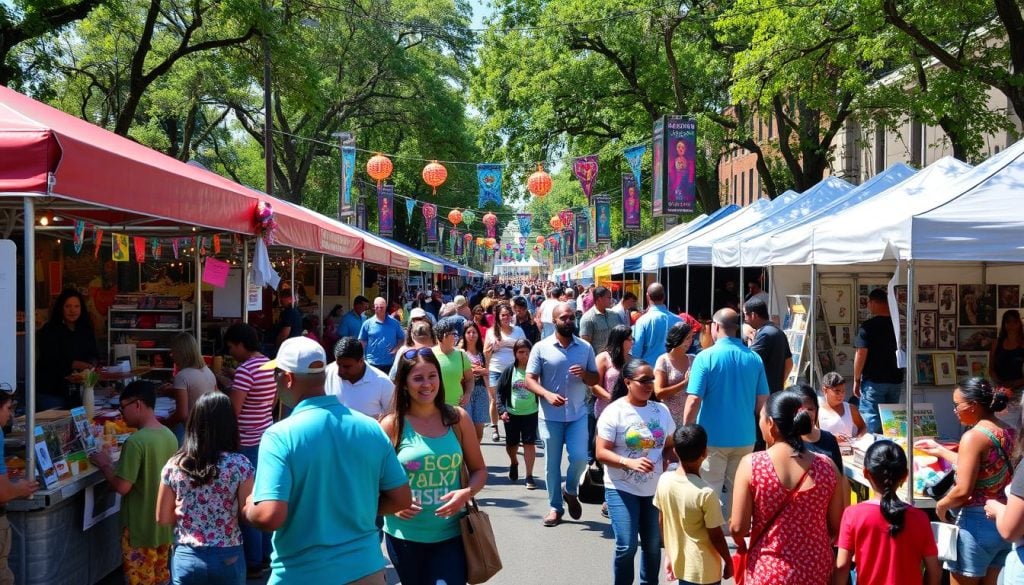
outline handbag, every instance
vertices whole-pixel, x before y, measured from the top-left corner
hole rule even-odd
[[[732,555],[733,571],[733,579],[736,585],[743,585],[748,562],[749,551],[770,528],[788,506],[800,489],[809,474],[810,466],[803,474],[795,487],[788,493],[784,502],[768,521],[765,524],[761,531],[755,536],[751,536],[748,546],[742,552],[738,551]]]
[[[600,463],[595,462],[588,465],[581,477],[578,490],[578,499],[582,502],[588,504],[599,505],[605,502],[604,469]]]
[[[471,497],[466,506],[466,513],[459,521],[460,530],[466,561],[467,582],[471,585],[476,585],[487,581],[502,569],[502,564],[489,516],[484,512],[480,510],[475,499]],[[464,485],[469,486],[469,471],[464,461],[461,467],[461,474]],[[462,434],[457,422],[454,428],[461,447],[462,439]]]
[[[936,481],[922,490],[923,494],[936,500],[940,500],[952,488],[955,483],[955,469],[950,469]]]
[[[957,547],[959,528],[956,524],[952,524],[943,522],[931,522],[931,526],[933,537],[936,543],[938,552],[938,558],[943,561],[953,562],[957,561]]]

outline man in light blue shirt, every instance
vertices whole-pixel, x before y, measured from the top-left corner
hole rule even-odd
[[[552,312],[556,333],[540,340],[532,349],[527,366],[526,388],[540,397],[539,433],[545,447],[546,469],[546,484],[551,510],[543,520],[544,526],[558,526],[566,508],[573,519],[580,518],[582,511],[577,495],[579,480],[587,465],[587,386],[599,383],[594,350],[588,343],[573,334],[575,326],[575,312],[568,303],[559,303]],[[562,485],[561,464],[563,449],[568,453],[569,466],[563,492]]]
[[[681,320],[678,316],[670,312],[665,305],[666,299],[665,290],[662,284],[655,282],[650,285],[647,290],[647,297],[651,307],[639,319],[634,327],[634,345],[632,355],[645,361],[653,367],[659,357],[666,352],[665,340],[669,329]]]
[[[273,531],[270,585],[334,583],[384,584],[384,561],[374,517],[403,511],[412,504],[411,488],[390,441],[376,421],[341,404],[335,397],[324,395],[326,356],[321,345],[303,336],[284,341],[275,359],[260,367],[273,370],[281,401],[294,409],[289,417],[271,426],[263,436],[253,491],[242,510],[250,523],[261,530]],[[339,478],[344,478],[344,494],[339,496]]]
[[[369,300],[365,296],[359,295],[353,300],[353,309],[342,317],[337,327],[338,338],[351,337],[358,337],[362,324],[365,320],[364,315],[370,304]]]
[[[381,297],[377,297],[373,302],[374,316],[363,322],[357,337],[366,350],[366,361],[379,370],[385,372],[390,371],[395,359],[395,355],[405,339],[405,334],[400,323],[395,319],[387,314],[387,301]]]
[[[743,456],[752,452],[755,441],[755,423],[770,393],[762,360],[737,337],[740,326],[738,312],[725,307],[714,314],[710,332],[715,339],[714,345],[697,354],[691,367],[684,414],[684,424],[698,423],[704,427],[708,436],[707,457],[702,464],[701,477],[711,486],[722,501],[726,522],[729,517],[731,497],[722,499],[723,486],[727,486],[730,494],[738,465]]]

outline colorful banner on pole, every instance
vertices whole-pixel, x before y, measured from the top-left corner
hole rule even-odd
[[[424,203],[422,209],[424,217],[426,230],[426,241],[429,243],[435,243],[438,241],[437,222],[437,208],[435,204]]]
[[[593,186],[596,181],[599,169],[598,159],[597,155],[588,155],[574,159],[573,166],[573,172],[579,181],[589,204],[591,200]]]
[[[416,201],[410,198],[405,201],[407,213],[407,223],[411,224]]]
[[[378,220],[379,234],[385,237],[391,237],[393,233],[394,227],[393,200],[394,202],[394,185],[385,184],[378,187]]]
[[[76,254],[80,254],[84,241],[84,235],[86,224],[84,221],[79,220],[75,222],[73,240],[74,249]]]
[[[565,256],[573,256],[575,253],[575,234],[573,228],[568,228],[563,231],[564,236],[563,239],[564,244],[563,247]]]
[[[572,229],[574,224],[574,214],[570,209],[566,209],[558,212],[558,217],[562,223],[563,229]]]
[[[487,202],[493,202],[496,206],[501,206],[503,202],[501,193],[502,179],[502,165],[494,164],[478,164],[477,169],[479,188],[479,203],[478,207],[483,208]]]
[[[696,119],[680,116],[665,116],[655,122],[653,134],[654,150],[653,216],[670,215],[692,212],[695,207],[696,197],[695,182],[696,156]]]
[[[610,221],[611,217],[610,206],[610,198],[606,195],[599,195],[594,197],[596,218],[596,243],[611,243],[611,234]]]
[[[342,180],[339,210],[339,215],[346,215],[352,212],[352,195],[351,193],[356,161],[356,149],[352,146],[343,146],[341,150]]]
[[[630,167],[635,179],[635,183],[637,187],[638,195],[642,181],[642,160],[647,148],[645,144],[640,144],[629,148],[624,151],[624,155]]]
[[[634,175],[630,173],[624,173],[622,176],[622,204],[623,226],[625,231],[639,231],[641,226],[640,223],[640,206],[639,189]]]
[[[524,238],[529,236],[532,228],[532,214],[528,213],[520,213],[516,215],[518,222],[520,234]]]
[[[575,233],[576,237],[576,247],[577,251],[585,251],[588,247],[588,211],[584,209],[584,211],[576,215]]]

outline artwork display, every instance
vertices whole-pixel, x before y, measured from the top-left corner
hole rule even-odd
[[[847,283],[840,284],[821,284],[821,297],[824,309],[829,323],[833,325],[841,325],[850,324],[852,312],[851,306],[851,285]]]
[[[833,338],[836,345],[845,346],[851,346],[853,337],[853,327],[849,325],[845,325],[841,326],[837,326],[833,327]]]
[[[610,217],[611,219],[610,201],[607,196],[598,195],[594,197],[596,215],[597,219],[596,224],[596,243],[610,243],[611,239]]]
[[[883,435],[888,438],[907,437],[907,413],[906,406],[902,404],[879,404],[879,416],[883,430]],[[933,404],[929,403],[914,404],[913,421],[914,439],[937,436],[938,431]]]
[[[918,294],[915,305],[919,309],[936,309],[938,304],[937,299],[937,285],[933,284],[923,284],[918,286]]]
[[[939,316],[937,323],[937,340],[936,347],[939,349],[956,349],[957,345],[956,316]]]
[[[918,342],[918,347],[922,349],[935,349],[937,346],[937,325],[938,315],[937,311],[931,310],[922,310],[917,312]]]
[[[959,327],[957,333],[957,347],[958,351],[983,351],[987,352],[991,350],[995,342],[998,330],[994,327]]]
[[[996,285],[972,285],[959,285],[959,296],[958,300],[959,314],[959,325],[964,326],[983,326],[996,324],[996,316],[997,298]]]
[[[696,162],[696,119],[680,116],[666,116],[654,122],[654,185],[652,201],[654,217],[692,212],[696,202],[695,178]]]
[[[639,231],[641,226],[640,221],[640,206],[639,191],[635,176],[631,173],[624,173],[622,176],[622,203],[623,227],[625,231]]]
[[[934,385],[941,386],[952,385],[956,384],[956,355],[953,353],[936,353],[932,355],[934,375]]]
[[[955,316],[957,313],[957,287],[953,284],[937,284],[938,311],[940,315],[950,315]]]
[[[1020,308],[1021,304],[1020,287],[1019,285],[998,285],[998,308],[1003,309]]]
[[[932,354],[919,354],[915,356],[916,383],[930,386],[935,384],[934,368]]]
[[[869,295],[872,290],[879,288],[886,291],[888,285],[884,282],[876,282],[859,280],[857,290],[857,323],[862,323],[872,317],[868,305]]]
[[[958,381],[969,377],[988,377],[989,363],[989,353],[961,353],[956,355],[956,377]]]

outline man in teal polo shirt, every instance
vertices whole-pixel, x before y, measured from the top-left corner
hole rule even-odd
[[[253,493],[247,500],[243,513],[254,527],[273,532],[270,585],[333,583],[384,585],[384,561],[374,517],[403,511],[413,503],[407,477],[390,442],[376,421],[344,406],[333,396],[324,395],[326,356],[321,345],[304,336],[285,340],[274,359],[260,368],[274,370],[280,400],[294,409],[289,417],[271,426],[263,435]],[[339,497],[339,488],[344,489],[344,497]]]
[[[702,464],[701,478],[708,482],[721,500],[723,487],[728,485],[730,494],[738,465],[743,456],[752,452],[755,441],[755,422],[767,399],[769,392],[767,380],[761,358],[746,346],[737,336],[740,326],[738,313],[734,309],[724,308],[715,313],[711,325],[711,332],[716,341],[713,346],[697,354],[691,367],[684,411],[684,424],[698,423],[704,427],[708,435],[707,457]],[[732,496],[723,500],[724,518],[728,521]],[[755,413],[752,418],[741,413]]]

